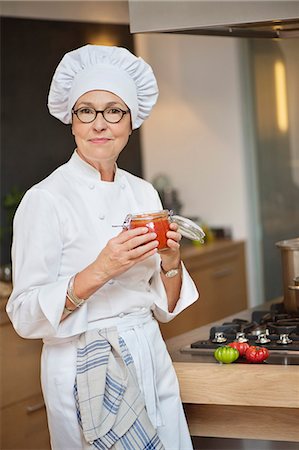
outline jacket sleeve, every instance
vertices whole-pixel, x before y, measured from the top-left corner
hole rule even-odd
[[[32,188],[26,193],[19,206],[14,219],[14,227],[12,251],[13,285],[13,290],[7,305],[7,312],[17,333],[21,336],[27,338],[63,337],[75,335],[85,331],[87,324],[87,313],[85,305],[64,321],[60,322],[65,303],[66,293],[69,280],[72,275],[66,276],[60,276],[59,272],[63,245],[62,231],[63,221],[59,215],[57,207],[57,200],[48,192],[42,189]]]
[[[151,280],[151,290],[155,293],[156,300],[153,308],[153,312],[156,318],[161,322],[168,322],[177,316],[182,311],[193,303],[199,298],[199,294],[193,281],[183,263],[182,264],[182,285],[179,299],[173,312],[169,312],[166,292],[160,273],[160,259],[159,257],[158,265],[154,274]],[[163,209],[163,207],[157,192],[155,191],[157,207],[157,211]]]
[[[166,292],[160,275],[160,271],[155,274],[152,280],[152,284],[151,286],[154,291],[156,295],[157,299],[154,306],[153,312],[156,318],[161,322],[168,322],[175,318],[177,315],[193,303],[199,298],[199,294],[194,283],[185,267],[182,262],[182,285],[181,289],[180,296],[173,312],[169,312]]]

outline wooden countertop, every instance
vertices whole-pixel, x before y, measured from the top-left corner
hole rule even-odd
[[[212,242],[206,243],[201,245],[193,244],[189,242],[186,242],[181,245],[181,254],[188,257],[197,256],[199,252],[202,254],[211,253],[220,249],[226,249],[235,246],[245,242],[241,240],[223,239],[217,239]]]
[[[211,357],[209,362],[204,362],[194,354],[179,351],[195,341],[208,338],[210,327],[235,318],[235,314],[218,321],[201,327],[170,339],[166,343],[174,364],[179,381],[182,400],[185,406],[191,434],[203,436],[215,436],[260,439],[273,439],[299,442],[299,365],[249,364],[243,363],[220,364]],[[237,313],[238,318],[249,319],[253,310],[268,310],[271,303]],[[272,424],[277,420],[277,428]]]
[[[189,403],[238,404],[269,406],[292,407],[299,408],[299,365],[252,364],[220,364],[216,361],[204,362],[194,354],[181,352],[181,349],[198,340],[208,338],[210,327],[235,318],[236,314],[213,323],[206,325],[168,340],[167,345],[180,381],[182,398],[183,402]],[[238,318],[249,319],[253,310],[269,309],[269,305],[263,305],[256,308],[245,310],[237,314]],[[227,389],[222,389],[225,382]]]

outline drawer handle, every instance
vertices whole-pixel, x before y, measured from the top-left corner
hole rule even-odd
[[[26,410],[27,414],[30,414],[40,410],[44,408],[45,406],[44,402],[40,402],[42,403],[38,403],[34,405],[28,406],[27,406]]]
[[[232,274],[233,272],[233,270],[229,268],[225,268],[223,269],[222,269],[213,273],[213,277],[216,278],[220,278],[228,276]]]

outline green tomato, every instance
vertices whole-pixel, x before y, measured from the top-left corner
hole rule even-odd
[[[223,346],[219,347],[215,350],[214,355],[215,359],[220,362],[226,364],[231,363],[238,359],[239,355],[239,351],[236,349],[232,347],[228,346]]]

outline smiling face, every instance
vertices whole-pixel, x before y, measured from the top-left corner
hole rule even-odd
[[[119,123],[108,123],[100,112],[95,119],[92,123],[82,123],[74,113],[73,115],[72,130],[77,146],[77,152],[82,159],[94,167],[100,172],[111,173],[113,180],[114,165],[120,153],[127,143],[130,135],[132,131],[131,128],[130,114],[125,114]],[[124,102],[116,95],[107,91],[94,90],[83,94],[77,101],[73,109],[76,110],[83,107],[90,107],[96,110],[104,110],[108,107],[120,108],[125,111],[129,109]]]

